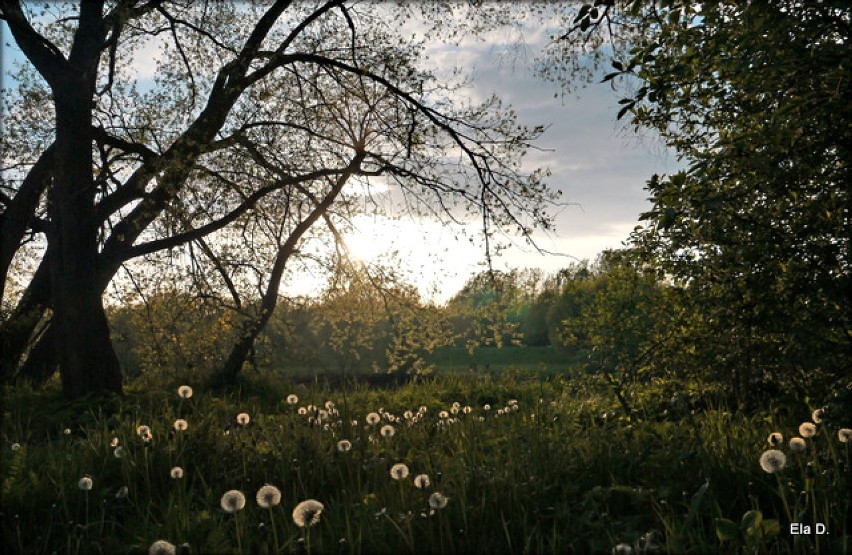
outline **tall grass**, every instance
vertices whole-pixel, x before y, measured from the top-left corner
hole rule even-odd
[[[566,379],[539,372],[514,372],[476,380],[452,373],[392,390],[373,390],[355,384],[335,389],[318,383],[305,386],[270,377],[255,377],[230,394],[214,395],[196,386],[193,397],[180,399],[176,382],[130,389],[125,397],[107,400],[102,410],[89,409],[86,401],[61,411],[56,391],[7,390],[2,432],[3,553],[146,553],[154,541],[166,540],[190,553],[407,553],[563,553],[607,552],[622,542],[644,551],[689,552],[737,551],[847,553],[849,534],[849,444],[838,441],[837,428],[851,423],[826,419],[804,453],[788,453],[787,466],[776,475],[764,472],[758,463],[769,433],[778,430],[790,439],[809,411],[742,415],[715,406],[699,412],[678,409],[677,399],[664,411],[658,399],[639,412],[645,418],[627,422],[610,396],[588,379]],[[316,499],[325,506],[315,526],[298,528],[290,513],[305,499]],[[829,536],[789,536],[787,509],[794,520],[825,523]],[[267,483],[279,488],[283,498],[278,506],[263,509],[255,501],[256,491]],[[231,515],[220,508],[221,495],[232,489],[245,493],[246,507]],[[728,523],[753,523],[756,510],[767,524],[758,533],[728,530]],[[389,469],[399,462],[411,469],[407,479],[393,480]],[[438,491],[450,499],[443,510],[430,506],[429,497]],[[432,485],[421,490],[412,485],[416,474],[427,474]],[[77,483],[85,474],[93,479],[92,491],[81,491]],[[369,412],[380,413],[380,424],[366,424]],[[137,433],[142,424],[151,428],[150,440]],[[185,470],[182,479],[170,477],[175,465]],[[186,431],[173,428],[178,417],[188,422]],[[244,426],[235,419],[243,411],[251,417]],[[350,441],[350,451],[337,449],[341,439]],[[393,437],[383,437],[381,427],[391,425]],[[295,405],[285,401],[291,392],[300,398]],[[119,442],[121,458],[115,455],[114,438]]]

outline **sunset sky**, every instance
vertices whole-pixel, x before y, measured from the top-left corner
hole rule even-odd
[[[535,146],[543,150],[528,155],[529,167],[544,166],[551,168],[550,187],[561,191],[564,205],[555,212],[555,233],[534,232],[533,237],[539,247],[552,254],[542,254],[519,237],[507,235],[501,241],[515,244],[494,261],[497,268],[538,267],[550,273],[576,260],[592,259],[605,248],[618,248],[638,222],[638,215],[648,208],[643,184],[654,173],[672,172],[677,163],[653,135],[638,136],[615,120],[620,94],[605,84],[594,83],[564,96],[557,85],[533,75],[531,61],[547,42],[547,26],[530,27],[523,36],[524,46],[509,48],[516,37],[498,31],[492,35],[507,41],[464,39],[457,45],[433,44],[428,47],[429,63],[437,67],[459,66],[472,73],[471,87],[461,92],[464,98],[481,99],[495,93],[518,112],[521,124],[550,126]],[[475,222],[463,229],[443,226],[433,221],[394,220],[379,216],[362,216],[353,222],[357,230],[345,236],[352,255],[367,262],[386,260],[393,252],[425,296],[441,302],[457,291],[472,274],[482,270],[485,258]],[[293,276],[284,290],[287,294],[309,294],[317,290],[317,276]],[[5,25],[2,25],[4,74],[22,59]],[[139,65],[140,79],[150,78],[154,65]],[[4,75],[3,87],[14,86],[14,82]]]

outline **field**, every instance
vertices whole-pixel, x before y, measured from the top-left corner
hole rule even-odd
[[[130,384],[124,397],[107,399],[103,409],[93,410],[90,398],[69,407],[61,401],[58,389],[5,391],[2,437],[3,553],[147,553],[157,540],[165,540],[184,553],[620,553],[653,552],[846,553],[849,549],[850,444],[837,430],[849,426],[848,415],[824,414],[802,452],[791,452],[788,439],[811,432],[799,424],[813,419],[808,402],[745,415],[711,403],[706,395],[673,395],[662,382],[648,383],[633,398],[635,417],[630,422],[596,377],[539,362],[535,369],[495,365],[491,372],[439,371],[428,379],[382,389],[352,382],[297,381],[288,376],[255,373],[244,376],[238,389],[221,392],[154,376]],[[775,473],[763,471],[760,460],[771,432],[781,432],[786,464]],[[293,509],[309,498],[323,504],[314,524],[300,527]],[[790,535],[789,522],[824,523],[827,535]],[[257,501],[258,490],[268,483],[280,490],[280,502],[264,508]],[[232,506],[222,497],[232,489],[244,493],[245,505],[235,493]],[[177,393],[181,385],[192,386],[191,397]]]

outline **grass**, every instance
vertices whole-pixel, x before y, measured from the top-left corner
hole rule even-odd
[[[804,453],[787,453],[787,465],[779,474],[767,474],[757,464],[770,432],[781,431],[788,440],[809,416],[807,407],[750,415],[733,413],[720,406],[695,412],[651,385],[636,398],[641,419],[628,421],[621,416],[617,404],[593,376],[567,378],[550,372],[518,370],[473,378],[453,371],[394,389],[374,389],[358,384],[296,383],[278,376],[250,375],[236,391],[215,395],[196,386],[192,398],[180,399],[177,382],[136,381],[122,398],[83,402],[64,407],[55,388],[39,392],[22,389],[5,391],[2,437],[2,553],[146,553],[155,540],[166,540],[192,553],[572,553],[607,552],[620,543],[667,552],[688,552],[847,553],[849,548],[850,443],[839,443],[836,429],[851,423],[826,419]],[[325,506],[315,527],[298,528],[290,512],[305,499],[316,499]],[[829,536],[789,536],[787,513],[796,521],[825,523]],[[265,510],[255,502],[256,491],[269,483],[282,492],[281,504]],[[219,506],[223,493],[235,488],[248,498],[244,509],[230,515]],[[445,509],[430,508],[429,497],[438,491],[450,499]],[[389,469],[400,462],[410,469],[407,479],[393,480]],[[428,474],[432,486],[423,490],[413,487],[414,475]],[[365,424],[369,412],[381,413],[381,425]],[[136,432],[141,424],[152,428],[150,442]],[[90,492],[77,487],[84,475],[93,479]],[[379,429],[387,424],[395,428],[393,437],[383,437]],[[173,430],[177,418],[188,421],[187,431]],[[179,480],[169,476],[176,465],[185,471]],[[242,411],[251,417],[245,426],[235,420]],[[344,438],[352,449],[341,453],[336,446]],[[291,392],[300,398],[293,406],[285,399]],[[124,452],[115,457],[114,437]],[[322,417],[328,400],[335,410]]]

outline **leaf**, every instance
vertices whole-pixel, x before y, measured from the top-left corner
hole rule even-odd
[[[622,63],[622,62],[615,60],[612,63],[612,67],[619,71],[619,72],[623,72],[624,71],[624,67]]]
[[[750,510],[743,515],[740,526],[743,533],[747,536],[754,536],[759,529],[762,519],[762,513],[758,510]]]
[[[631,103],[624,106],[620,109],[617,115],[617,119],[620,120],[626,113],[629,110],[635,105],[635,102],[631,102]]]
[[[780,533],[780,525],[778,519],[768,519],[761,522],[762,533],[765,538],[770,538],[775,536]]]
[[[740,529],[733,521],[722,518],[715,518],[716,526],[716,534],[720,541],[730,541],[740,539]]]

